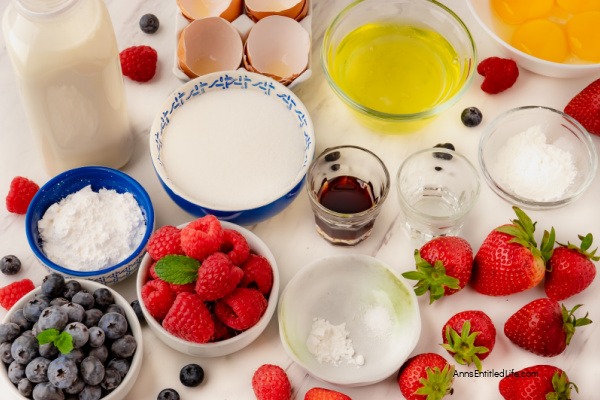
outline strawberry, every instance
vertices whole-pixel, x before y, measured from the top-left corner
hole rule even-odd
[[[560,305],[557,301],[547,298],[540,298],[528,303],[509,317],[504,326],[504,333],[515,344],[537,355],[549,357],[561,354],[569,344],[572,337],[575,332],[576,327],[587,325],[592,322],[586,315],[582,318],[577,319],[573,314],[581,305],[577,305],[571,310],[567,310],[564,305]]]
[[[533,287],[540,283],[544,276],[545,270],[545,263],[550,257],[554,243],[555,234],[553,229],[549,232],[545,232],[539,250],[534,238],[535,224],[519,207],[513,207],[518,219],[512,220],[512,224],[503,225],[495,229],[487,236],[476,254],[474,259],[471,283],[474,289],[483,294],[495,296],[507,295],[523,291]]]
[[[499,391],[505,400],[546,400],[550,399],[561,400],[566,400],[571,399],[570,392],[572,387],[578,392],[577,386],[574,383],[570,382],[566,373],[559,368],[549,365],[535,365],[515,372],[501,379],[499,383]]]
[[[465,239],[454,236],[442,236],[431,240],[414,252],[414,256],[416,264],[416,270],[403,273],[405,278],[419,281],[415,284],[415,293],[420,296],[429,290],[430,304],[445,295],[452,295],[466,286],[471,276],[473,257],[473,252],[471,247]]]
[[[147,246],[147,251],[153,260],[158,260],[167,255],[183,255],[184,253],[181,244],[180,229],[174,226],[166,225],[154,231],[149,239]]]
[[[33,283],[30,279],[24,279],[17,281],[13,282],[4,287],[0,288],[0,306],[8,310],[20,299],[26,294],[33,290],[35,287]]]
[[[407,400],[438,400],[452,393],[452,387],[454,376],[454,366],[450,364],[440,355],[433,353],[423,353],[412,357],[405,362],[400,369],[397,380],[402,394]]]
[[[442,330],[443,346],[454,358],[459,364],[468,365],[474,363],[480,372],[482,369],[481,361],[489,356],[494,347],[496,338],[496,330],[494,324],[487,314],[482,311],[476,310],[469,310],[455,314],[447,321]]]
[[[39,186],[34,182],[24,177],[18,176],[12,179],[8,193],[5,202],[7,210],[12,213],[21,214],[26,214],[27,209],[32,199],[39,189]]]
[[[182,339],[197,343],[206,343],[213,337],[215,330],[214,323],[210,312],[203,301],[197,294],[184,292],[178,294],[173,304],[169,310],[162,323],[163,328],[172,334]]]
[[[481,85],[481,89],[488,94],[497,94],[513,86],[519,75],[519,69],[515,61],[511,59],[496,57],[490,57],[485,59],[478,64],[477,71],[480,75],[484,76],[484,79]]]
[[[587,130],[593,134],[600,135],[600,78],[591,83],[572,98],[564,108],[564,112],[578,121]]]
[[[257,400],[287,400],[291,399],[291,385],[288,376],[282,368],[276,365],[268,364],[264,364],[255,371],[252,378],[252,386]]]
[[[314,387],[307,391],[305,395],[304,400],[352,400],[350,397],[340,392],[324,388],[318,387]]]
[[[149,46],[141,45],[143,46],[133,46],[125,49],[120,52],[120,61],[123,74],[133,80],[139,82],[146,82],[152,79],[155,75],[157,63],[157,54],[156,50]]]
[[[552,299],[559,301],[570,297],[581,292],[589,286],[593,281],[596,275],[596,268],[593,262],[600,260],[600,257],[595,255],[597,248],[590,252],[589,251],[593,241],[592,233],[588,233],[585,237],[580,235],[581,245],[579,246],[569,243],[567,245],[559,244],[560,247],[555,248],[552,255],[548,261],[544,284],[544,288],[547,296]]]

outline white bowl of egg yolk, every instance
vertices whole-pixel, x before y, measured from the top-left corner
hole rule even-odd
[[[467,0],[468,5],[475,18],[484,30],[503,48],[505,56],[516,61],[519,66],[537,74],[559,78],[574,78],[597,75],[600,71],[600,10],[600,0]]]

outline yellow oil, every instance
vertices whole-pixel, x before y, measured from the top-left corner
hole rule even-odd
[[[435,31],[414,26],[391,23],[371,23],[360,27],[347,35],[333,51],[328,65],[333,81],[356,103],[379,112],[391,114],[410,114],[419,113],[434,107],[442,101],[454,95],[461,86],[462,71],[457,52],[447,40]]]

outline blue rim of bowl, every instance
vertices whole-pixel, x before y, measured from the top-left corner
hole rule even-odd
[[[147,192],[139,182],[124,172],[112,168],[100,166],[85,166],[72,169],[59,174],[48,181],[41,187],[32,199],[31,204],[36,203],[44,194],[51,187],[61,182],[66,176],[75,175],[81,175],[82,173],[95,172],[103,174],[110,174],[115,175],[122,179],[132,186],[137,187],[141,195],[145,208],[140,203],[140,199],[135,197],[146,220],[146,231],[139,246],[127,258],[115,265],[100,270],[88,271],[79,271],[66,268],[55,263],[48,258],[41,249],[41,245],[33,238],[31,230],[28,228],[32,222],[32,214],[28,210],[25,220],[26,234],[29,245],[37,258],[50,268],[66,275],[78,278],[92,278],[110,273],[128,264],[141,255],[153,231],[154,223],[154,210],[150,197]]]
[[[480,139],[478,153],[479,164],[487,184],[495,193],[505,200],[527,209],[536,210],[540,210],[558,208],[564,206],[577,199],[589,188],[596,175],[598,161],[598,157],[590,134],[577,120],[565,113],[559,110],[544,106],[523,106],[507,110],[499,115],[487,126]],[[586,146],[592,173],[588,174],[585,180],[575,192],[568,197],[559,200],[542,202],[536,201],[521,197],[512,192],[507,191],[498,184],[490,174],[484,159],[483,150],[490,136],[500,122],[510,115],[515,113],[530,110],[542,110],[556,114],[566,120],[579,130],[577,137]]]
[[[443,4],[430,0],[423,0],[423,2],[429,3],[447,13],[460,25],[467,35],[469,39],[473,53],[470,70],[461,88],[455,94],[436,106],[420,112],[404,114],[395,114],[383,112],[361,105],[345,94],[334,80],[329,71],[327,63],[328,42],[332,34],[333,28],[337,26],[344,17],[358,5],[365,2],[367,0],[355,0],[340,12],[326,29],[321,50],[321,65],[327,81],[329,85],[334,91],[343,101],[362,113],[384,120],[391,121],[402,122],[419,120],[433,117],[453,106],[469,88],[475,74],[477,59],[477,50],[475,42],[469,29],[461,18],[449,8]]]

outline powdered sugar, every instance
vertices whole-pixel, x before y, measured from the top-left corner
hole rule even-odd
[[[363,356],[355,354],[352,341],[349,337],[350,335],[346,328],[346,324],[344,323],[337,325],[331,324],[329,321],[322,318],[314,318],[311,330],[306,343],[308,349],[316,358],[319,363],[330,363],[334,365],[340,365],[342,362],[359,366],[363,365],[365,361]]]
[[[497,172],[501,183],[516,194],[521,197],[536,201],[549,201],[558,199],[566,192],[576,177],[577,171],[571,153],[555,145],[549,143],[540,126],[534,126],[510,138],[503,147],[499,149],[495,162],[494,168]]]
[[[70,269],[81,271],[95,271],[121,262],[140,245],[146,229],[146,222],[141,210],[133,195],[129,193],[118,193],[114,190],[101,189],[97,192],[93,192],[90,185],[70,195],[49,207],[42,218],[37,222],[44,252],[48,258],[57,264]]]

